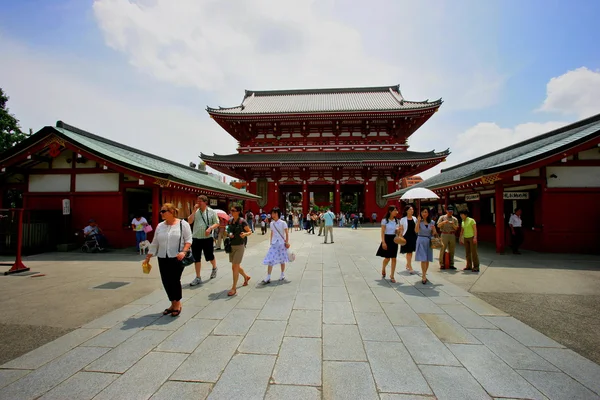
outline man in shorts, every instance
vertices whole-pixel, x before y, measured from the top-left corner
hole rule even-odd
[[[214,230],[219,228],[219,220],[215,211],[208,207],[208,199],[204,194],[197,197],[197,203],[192,213],[188,218],[188,223],[193,224],[193,233],[192,231],[193,242],[191,247],[194,258],[196,260],[195,265],[196,276],[189,286],[195,286],[202,283],[200,272],[201,272],[201,257],[203,252],[206,261],[212,264],[211,280],[217,276],[217,270],[216,261],[214,257],[213,239],[212,234]]]

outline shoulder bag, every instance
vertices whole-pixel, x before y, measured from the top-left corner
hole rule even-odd
[[[179,261],[183,267],[186,267],[196,262],[191,251],[189,249],[183,259]],[[181,244],[182,240],[182,224],[183,220],[180,220],[180,233],[179,248],[179,252],[183,251],[182,250]]]

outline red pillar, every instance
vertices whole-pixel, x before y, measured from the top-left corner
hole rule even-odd
[[[503,189],[503,185],[502,181],[496,181],[495,184],[495,209],[496,239],[496,253],[503,253],[505,245],[504,218],[504,208]]]
[[[336,180],[334,192],[334,212],[336,215],[340,213],[341,209],[341,199],[340,201],[341,192],[340,194],[341,186],[338,179]]]
[[[310,194],[308,191],[308,185],[306,181],[305,179],[303,182],[302,203],[302,211],[305,216],[309,211],[309,198]]]
[[[444,213],[446,212],[447,208],[449,205],[450,192],[446,192],[444,198]]]

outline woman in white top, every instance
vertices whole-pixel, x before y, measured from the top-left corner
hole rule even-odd
[[[165,203],[161,208],[160,213],[163,220],[157,227],[146,259],[147,263],[153,255],[157,256],[162,282],[172,306],[164,310],[163,315],[171,314],[172,317],[179,316],[182,308],[181,303],[182,294],[181,281],[181,276],[184,268],[180,261],[185,257],[191,246],[192,242],[192,232],[190,226],[186,220],[176,218],[178,211],[172,203]]]
[[[414,274],[414,271],[412,267],[412,260],[413,252],[415,252],[416,247],[417,235],[415,231],[417,220],[414,216],[414,209],[412,206],[408,205],[405,211],[407,215],[400,219],[401,233],[406,240],[406,244],[401,246],[400,249],[400,254],[406,254],[406,269],[410,274]]]
[[[391,258],[391,271],[390,280],[392,283],[396,283],[395,277],[395,273],[398,249],[398,245],[393,241],[399,228],[399,224],[397,219],[398,209],[394,206],[389,206],[387,213],[381,222],[381,243],[376,254],[376,255],[384,258],[382,262],[382,278],[385,279],[387,266]]]
[[[281,274],[279,280],[282,281],[286,278],[284,274],[286,264],[289,260],[287,254],[287,250],[290,246],[289,241],[288,227],[285,221],[281,220],[281,213],[280,209],[276,207],[271,212],[271,217],[272,221],[270,224],[271,233],[270,240],[270,247],[263,261],[263,265],[268,265],[268,273],[266,278],[262,282],[264,285],[270,283],[271,274],[274,265],[278,263],[281,265]]]
[[[139,245],[141,242],[146,240],[146,235],[145,228],[148,224],[147,220],[139,213],[136,213],[135,218],[131,222],[131,226],[136,235],[136,249],[139,253]]]

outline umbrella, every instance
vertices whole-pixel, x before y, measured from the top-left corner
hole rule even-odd
[[[439,196],[432,191],[428,189],[424,188],[413,188],[404,193],[401,197],[402,200],[428,199],[439,199]]]
[[[223,219],[227,221],[229,221],[230,217],[229,216],[225,211],[218,209],[213,209],[214,213],[215,211],[218,217]]]

